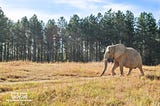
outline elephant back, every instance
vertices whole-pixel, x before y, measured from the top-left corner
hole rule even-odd
[[[115,45],[115,49],[114,58],[116,59],[121,56],[125,53],[126,47],[122,44],[117,44]]]

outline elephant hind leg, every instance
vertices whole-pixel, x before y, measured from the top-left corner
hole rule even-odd
[[[141,65],[140,67],[138,67],[140,71],[142,76],[144,76],[144,73]]]
[[[129,76],[132,70],[132,68],[129,68],[129,70],[127,76]]]

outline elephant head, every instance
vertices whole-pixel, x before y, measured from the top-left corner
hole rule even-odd
[[[126,47],[122,44],[115,44],[117,45],[113,45],[107,46],[104,56],[104,68],[102,72],[101,77],[105,72],[107,68],[108,60],[110,58],[111,58],[115,60],[119,57],[123,55],[125,52]]]

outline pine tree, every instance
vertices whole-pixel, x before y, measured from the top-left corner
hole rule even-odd
[[[8,38],[8,31],[9,33],[8,26],[8,19],[4,14],[4,13],[0,7],[0,61],[5,60],[3,59],[3,55],[7,54],[6,53],[6,51],[7,50],[3,49],[6,45],[6,42]]]
[[[56,48],[57,44],[57,41],[56,43],[58,32],[58,28],[56,24],[55,26],[55,22],[53,18],[52,20],[48,20],[48,21],[45,28],[45,36],[46,46],[47,56],[47,60],[48,62],[53,61],[51,62],[56,61],[56,57],[54,57],[58,55],[56,55],[57,51],[57,46]]]

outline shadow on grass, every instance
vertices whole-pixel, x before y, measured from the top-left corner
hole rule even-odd
[[[146,75],[146,79],[147,78],[151,80],[160,80],[160,75]]]
[[[13,89],[13,88],[6,86],[1,86],[0,89],[0,93],[10,91],[14,90]]]
[[[56,74],[51,76],[60,76],[73,77],[78,77],[89,78],[93,78],[96,77],[94,78],[98,77],[102,77],[99,75],[85,75],[73,74]]]

